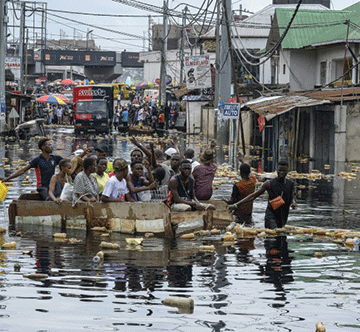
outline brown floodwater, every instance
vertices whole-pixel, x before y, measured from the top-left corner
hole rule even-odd
[[[82,240],[75,244],[55,241],[52,235],[61,230],[45,226],[17,225],[15,229],[0,237],[1,242],[17,241],[17,250],[0,250],[0,331],[197,331],[285,331],[304,332],[315,331],[315,324],[321,320],[328,331],[360,331],[360,267],[359,252],[321,238],[305,236],[285,236],[272,238],[239,239],[232,245],[224,246],[219,236],[198,238],[193,241],[152,238],[146,239],[141,247],[128,247],[125,240],[128,235],[110,233],[110,241],[119,243],[120,250],[106,252],[103,264],[94,263],[93,257],[99,250],[100,234],[70,229],[66,231],[68,237]],[[328,180],[322,180],[312,184],[302,191],[298,209],[290,212],[288,224],[292,225],[359,230],[360,220],[360,201],[359,178],[349,181],[335,176]],[[38,154],[34,140],[19,144],[2,140],[0,144],[0,154],[11,162],[19,159],[28,160]],[[93,144],[91,139],[81,138],[75,140],[70,129],[59,129],[54,139],[55,152],[68,157],[73,150]],[[125,141],[121,143],[116,136],[106,141],[113,155],[128,158],[133,145]],[[163,305],[162,301],[168,297],[193,298],[194,310],[181,310]],[[253,218],[255,227],[262,227],[266,205],[266,196],[255,201]],[[35,185],[21,186],[21,178],[17,178],[5,201],[6,206],[21,193],[35,189]],[[229,197],[232,184],[224,184],[213,195],[218,198]],[[44,280],[31,280],[23,274],[45,273],[50,276]],[[214,244],[215,252],[199,252],[198,247],[204,244]],[[0,226],[8,228],[7,212],[2,210],[0,220]],[[15,171],[16,164],[9,170],[1,169],[0,176]],[[315,252],[322,252],[322,258],[315,258]],[[15,272],[14,265],[20,266],[20,272]],[[34,180],[34,171],[27,175]],[[22,237],[14,235],[21,230]]]

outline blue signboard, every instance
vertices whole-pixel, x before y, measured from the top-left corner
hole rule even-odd
[[[6,112],[6,108],[5,97],[2,95],[0,98],[0,117],[5,117]]]
[[[240,105],[239,103],[224,103],[223,108],[223,114],[224,118],[229,119],[239,119]]]

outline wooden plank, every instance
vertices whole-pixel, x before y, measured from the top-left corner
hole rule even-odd
[[[17,205],[13,202],[9,205],[8,209],[9,223],[11,225],[15,225],[15,220],[17,213]]]
[[[203,218],[201,219],[205,220],[207,213],[206,211],[187,211],[185,212],[172,212],[171,215],[171,223],[172,225],[176,225],[180,223],[198,219]]]

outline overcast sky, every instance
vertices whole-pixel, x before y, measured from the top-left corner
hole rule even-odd
[[[93,36],[97,45],[101,45],[101,49],[108,50],[121,51],[125,49],[129,51],[141,51],[144,44],[142,38],[148,30],[148,17],[117,17],[119,18],[95,16],[76,15],[58,12],[49,12],[47,25],[48,29],[48,38],[59,38],[61,28],[63,36],[64,31],[68,38],[73,38],[75,28],[76,37],[85,39],[86,33],[89,29],[93,30]],[[65,10],[75,12],[83,12],[103,14],[132,15],[160,15],[158,14],[138,9],[110,0],[47,0],[47,9]],[[238,10],[241,3],[244,9],[255,12],[272,3],[272,0],[233,0],[232,9]],[[332,0],[332,9],[342,9],[357,2],[356,0]],[[188,3],[195,6],[201,6],[204,0],[169,0],[171,9],[182,3]],[[139,38],[131,37],[102,30],[96,27],[101,27],[138,36]],[[141,2],[161,7],[164,2],[161,0],[141,0]],[[54,16],[52,14],[93,25],[89,27],[80,23],[70,22]],[[152,17],[156,23],[162,23],[161,17]],[[191,12],[195,13],[197,9],[191,8]],[[113,40],[106,40],[101,37],[111,38]],[[182,9],[184,5],[180,5],[177,9]]]

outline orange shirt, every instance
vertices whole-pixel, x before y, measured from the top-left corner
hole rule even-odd
[[[245,180],[241,180],[233,186],[232,198],[237,202],[241,200],[255,191],[256,187],[256,177],[252,174],[250,174],[249,179]],[[253,206],[253,202],[248,202],[250,203],[243,204],[238,207],[235,212],[238,215],[250,215],[252,214]]]

